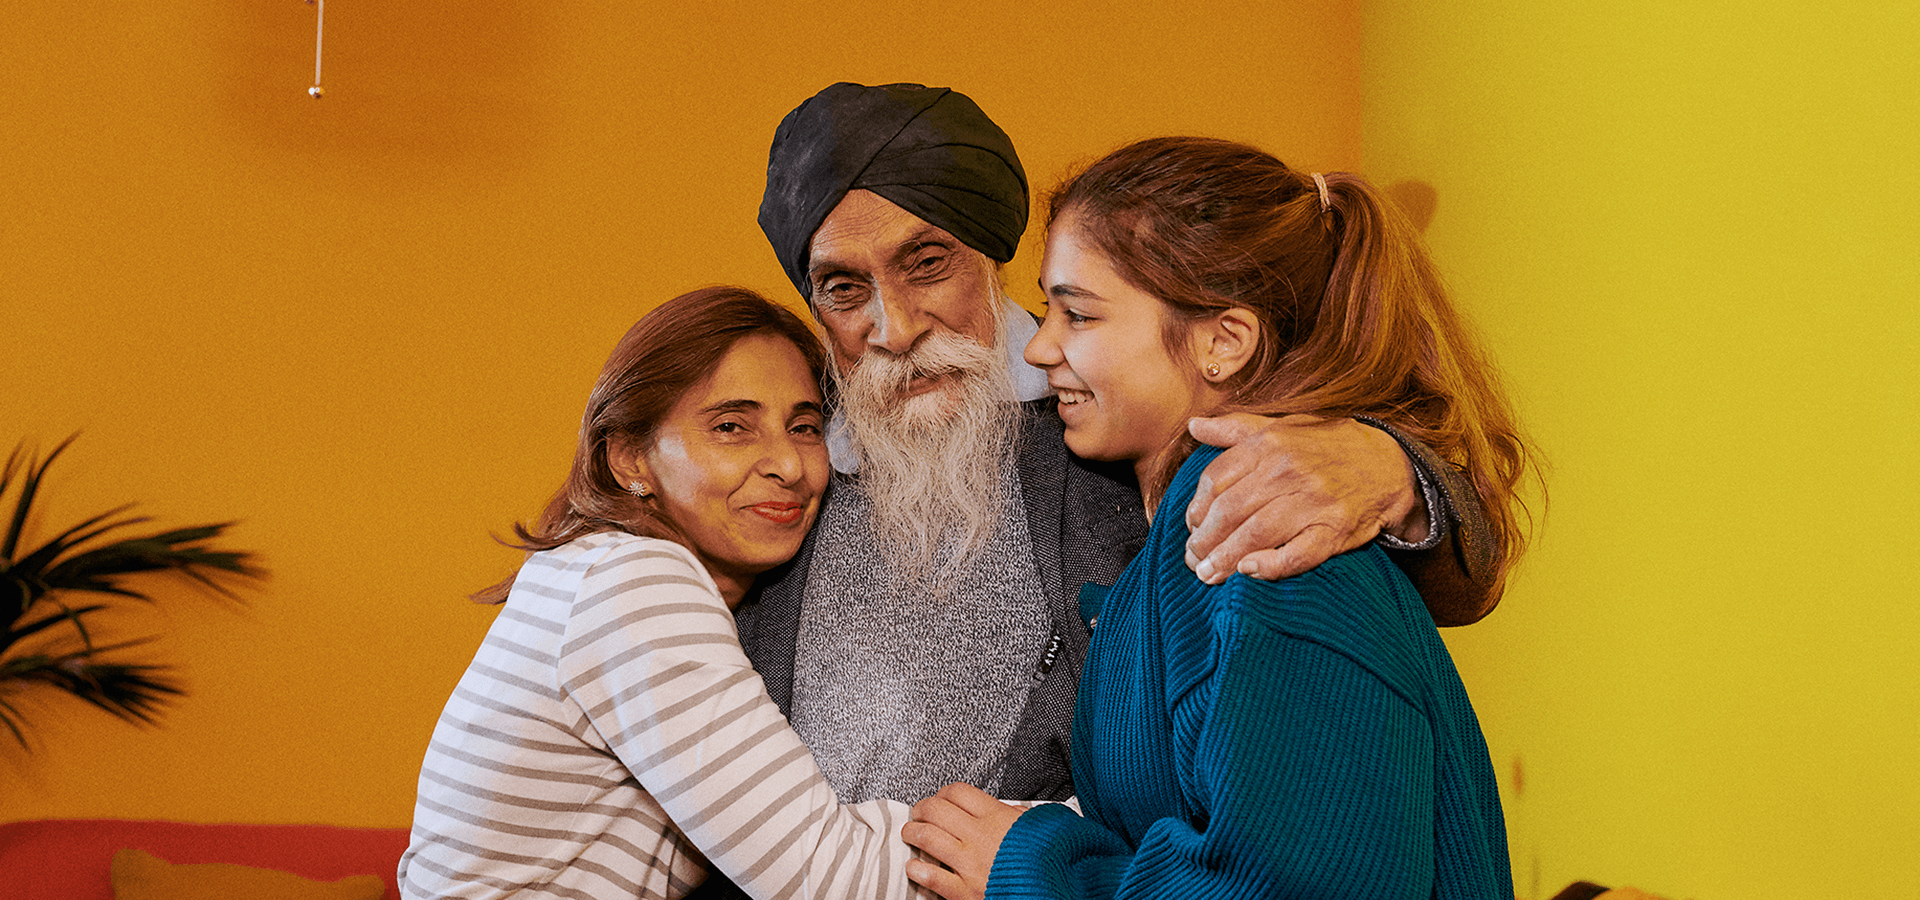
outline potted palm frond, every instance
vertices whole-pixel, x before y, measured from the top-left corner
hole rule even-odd
[[[70,436],[41,460],[20,443],[0,471],[0,506],[18,478],[18,495],[0,543],[0,722],[23,747],[30,746],[18,701],[24,692],[49,688],[62,691],[127,721],[151,725],[166,702],[185,693],[166,666],[125,661],[120,655],[149,639],[103,640],[95,617],[112,607],[117,598],[153,602],[153,596],[133,582],[154,577],[184,578],[228,599],[241,600],[232,588],[236,581],[255,581],[265,576],[250,553],[217,549],[211,545],[232,523],[192,526],[133,537],[108,538],[110,534],[149,522],[149,517],[128,514],[133,504],[119,506],[73,525],[33,549],[22,549],[22,540],[46,471],[74,439]]]

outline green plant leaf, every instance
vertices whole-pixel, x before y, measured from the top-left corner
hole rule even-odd
[[[72,624],[81,634],[83,640],[90,646],[82,619],[85,615],[109,608],[107,604],[95,604],[78,608],[66,607],[63,603],[61,609],[53,611],[41,618],[12,627],[5,638],[7,644],[0,644],[1,648],[55,626],[63,624]]]
[[[3,541],[0,541],[0,559],[12,559],[43,475],[53,461],[78,437],[77,433],[63,440],[44,460],[36,464],[29,455],[25,465],[26,473],[16,507]],[[24,452],[24,443],[17,447],[7,466],[4,479],[0,479],[0,492],[10,485],[15,467],[14,460]]]
[[[116,717],[136,724],[153,725],[166,702],[185,694],[164,666],[92,661],[90,650],[64,654],[20,656],[0,663],[0,719],[23,747],[28,746],[19,709],[5,699],[5,693],[34,685],[52,686]],[[145,642],[133,640],[99,650],[117,650]]]
[[[154,602],[147,589],[129,580],[151,575],[183,577],[224,598],[244,603],[233,583],[263,580],[266,573],[252,553],[220,549],[211,544],[234,525],[230,522],[174,528],[151,534],[108,540],[112,533],[152,521],[148,516],[129,514],[134,504],[125,504],[84,519],[22,555],[16,556],[48,467],[78,436],[73,434],[40,460],[21,442],[0,470],[0,498],[17,483],[20,488],[4,535],[0,535],[0,723],[24,747],[29,743],[21,709],[8,695],[33,687],[51,687],[72,695],[118,718],[141,724],[153,724],[166,703],[184,694],[165,666],[106,659],[106,655],[148,642],[144,639],[98,644],[87,619],[114,607],[111,602],[70,603],[64,594],[84,593]],[[72,629],[67,639],[58,634],[62,626]]]
[[[90,531],[85,530],[131,508],[133,504],[126,504],[90,518],[68,529],[16,560],[12,565],[16,570],[33,573],[41,572],[65,552],[71,548],[115,529],[149,521],[148,517],[130,517],[121,521],[108,522]]]

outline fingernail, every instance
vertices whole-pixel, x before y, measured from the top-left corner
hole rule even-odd
[[[1214,583],[1215,566],[1211,560],[1207,560],[1200,563],[1195,570],[1196,576],[1202,581],[1210,584]]]

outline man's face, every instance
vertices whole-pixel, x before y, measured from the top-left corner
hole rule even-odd
[[[835,361],[843,373],[850,373],[871,349],[902,355],[930,334],[947,332],[967,337],[983,346],[994,346],[996,316],[992,261],[944,230],[930,224],[868,190],[849,191],[812,236],[810,274],[813,305],[829,335]],[[902,399],[945,387],[955,373],[915,378]]]

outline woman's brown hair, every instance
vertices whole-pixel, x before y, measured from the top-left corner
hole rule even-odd
[[[680,529],[664,515],[657,499],[637,497],[617,482],[608,464],[609,448],[615,444],[650,447],[661,422],[685,394],[704,384],[735,343],[750,335],[767,334],[788,339],[799,349],[816,384],[826,373],[826,357],[818,340],[799,317],[748,289],[722,286],[700,289],[669,300],[642,317],[616,344],[589,396],[570,472],[532,529],[516,521],[512,529],[520,540],[502,542],[530,552],[551,549],[592,533],[618,531],[688,544]],[[472,596],[477,602],[498,603],[506,599],[513,581],[512,576]]]
[[[1229,394],[1224,411],[1378,417],[1418,439],[1465,472],[1478,493],[1501,550],[1502,574],[1525,546],[1518,483],[1533,464],[1494,368],[1454,309],[1412,225],[1360,177],[1343,172],[1323,175],[1325,187],[1256,147],[1213,138],[1169,137],[1136,142],[1104,157],[1058,187],[1048,201],[1048,227],[1070,216],[1079,232],[1129,283],[1163,301],[1170,311],[1165,339],[1171,352],[1182,353],[1189,324],[1236,307],[1252,311],[1262,323],[1255,357],[1221,385]],[[1182,433],[1184,443],[1153,487],[1163,487],[1196,444]]]

